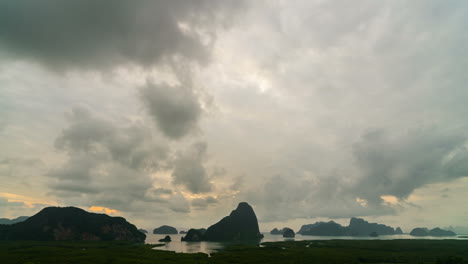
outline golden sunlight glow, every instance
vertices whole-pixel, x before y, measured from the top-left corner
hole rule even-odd
[[[118,211],[116,210],[105,207],[97,206],[91,206],[89,209],[90,211],[95,212],[103,213],[108,214],[112,214],[114,215],[118,213]]]
[[[359,198],[358,196],[356,199],[356,203],[357,201],[361,206],[366,207],[367,207],[368,202],[367,201],[367,200]]]
[[[219,197],[217,195],[201,194],[195,194],[187,192],[180,191],[182,192],[180,192],[184,197],[184,198],[192,200],[193,199],[204,199],[210,197],[210,196],[216,199]]]
[[[53,206],[57,206],[58,204],[54,201],[48,200],[44,200],[36,198],[21,195],[10,193],[0,193],[0,197],[6,198],[9,202],[19,202],[30,208],[32,208],[37,204],[41,204]]]
[[[398,198],[394,196],[390,195],[383,195],[379,197],[384,201],[384,203],[392,204],[393,205],[398,204]]]

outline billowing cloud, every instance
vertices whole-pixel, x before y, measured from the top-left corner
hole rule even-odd
[[[159,194],[172,195],[170,191],[157,187],[153,187],[153,181],[150,174],[159,171],[164,165],[169,155],[169,148],[164,140],[160,140],[149,128],[138,124],[130,124],[126,126],[121,126],[97,117],[88,110],[81,108],[75,108],[70,116],[70,126],[62,131],[55,144],[58,149],[65,151],[68,155],[68,160],[60,167],[49,171],[51,194],[71,202],[75,202],[82,206],[98,206],[110,208],[121,211],[132,211],[149,203],[165,203],[168,197],[162,198]]]
[[[197,209],[201,210],[205,209],[210,205],[218,203],[218,201],[215,197],[211,196],[207,196],[206,198],[196,198],[191,201],[191,205]]]
[[[158,162],[166,158],[169,150],[167,143],[163,140],[158,140],[151,130],[143,125],[138,124],[121,127],[117,126],[106,120],[94,117],[87,109],[81,108],[74,108],[70,117],[70,126],[62,131],[62,134],[56,139],[55,146],[59,149],[65,150],[72,154],[79,153],[85,153],[92,156],[96,159],[110,159],[124,166],[137,170],[154,169],[159,166]]]
[[[155,84],[150,82],[140,89],[140,96],[148,112],[162,132],[168,137],[174,139],[178,139],[197,129],[197,124],[202,112],[199,99],[191,87],[183,86],[179,85],[171,86],[167,84]]]
[[[468,177],[468,169],[464,164],[468,163],[467,155],[468,151],[465,145],[468,140],[468,135],[463,131],[452,131],[446,128],[423,127],[415,130],[403,131],[399,133],[394,132],[390,134],[384,131],[373,131],[364,135],[361,140],[355,144],[354,151],[358,166],[361,170],[360,178],[354,192],[370,202],[380,202],[380,195],[392,195],[401,199],[406,199],[416,189],[430,183],[450,181],[460,177]]]
[[[178,153],[172,164],[174,168],[172,175],[174,184],[184,186],[191,192],[196,194],[208,192],[212,190],[212,183],[210,182],[210,178],[204,165],[207,148],[207,144],[203,142],[199,142],[194,144],[184,151]]]

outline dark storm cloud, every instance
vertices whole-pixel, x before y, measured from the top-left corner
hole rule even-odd
[[[0,46],[15,56],[36,60],[56,69],[69,68],[102,68],[113,67],[117,64],[130,63],[147,66],[178,55],[204,63],[209,59],[208,49],[214,40],[214,33],[206,28],[223,23],[241,6],[240,1],[224,1],[204,0],[195,2],[178,0],[172,1],[142,1],[106,0],[102,1],[86,0],[77,1],[69,0],[47,0],[43,1],[8,0],[0,2]],[[189,25],[188,29],[184,28],[184,24]]]
[[[159,84],[148,82],[145,86],[140,89],[140,95],[148,113],[152,116],[158,127],[167,137],[174,139],[178,139],[197,129],[197,124],[202,112],[199,99],[191,87],[177,85],[171,86],[165,83]]]
[[[190,192],[195,193],[203,193],[208,192],[212,190],[212,185],[209,180],[211,179],[207,176],[207,172],[203,163],[205,159],[207,147],[206,143],[202,142],[191,145],[192,146],[183,152],[179,152],[176,157],[172,163],[172,165],[174,168],[172,175],[173,179],[173,183],[177,185],[182,185],[186,187]]]

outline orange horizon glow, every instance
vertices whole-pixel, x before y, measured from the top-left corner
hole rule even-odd
[[[109,214],[114,214],[114,215],[118,213],[118,211],[117,210],[105,207],[97,206],[92,206],[88,209],[91,210],[89,211],[102,213]]]

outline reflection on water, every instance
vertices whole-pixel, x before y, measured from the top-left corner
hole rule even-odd
[[[210,242],[206,241],[198,242],[189,242],[181,241],[181,237],[186,235],[177,234],[175,235],[170,235],[172,240],[171,242],[164,243],[165,245],[160,247],[156,247],[153,249],[159,250],[163,250],[179,252],[186,253],[196,253],[200,252],[210,254],[210,253],[222,250],[225,247],[229,245],[240,244],[237,242]],[[146,243],[157,244],[162,244],[158,240],[163,238],[166,236],[164,235],[147,234]],[[243,242],[243,244],[252,245],[259,245],[259,242],[249,242]],[[263,243],[266,240],[262,240]]]
[[[153,249],[172,251],[186,253],[196,253],[201,252],[209,254],[221,250],[226,246],[236,244],[235,242],[209,242],[205,241],[201,242],[182,242],[181,237],[185,235],[176,234],[178,235],[170,235],[173,242],[166,242],[164,246],[155,248]],[[295,238],[284,238],[280,235],[272,235],[268,233],[264,233],[264,237],[260,242],[288,241],[313,240],[321,240],[342,239],[351,240],[355,239],[362,240],[380,240],[403,239],[462,239],[464,238],[450,237],[414,237],[406,234],[400,235],[390,235],[375,237],[360,237],[338,236],[303,236],[297,233]],[[166,237],[163,235],[147,234],[146,243],[159,244],[158,240]],[[255,242],[250,242],[249,245],[255,245]]]

